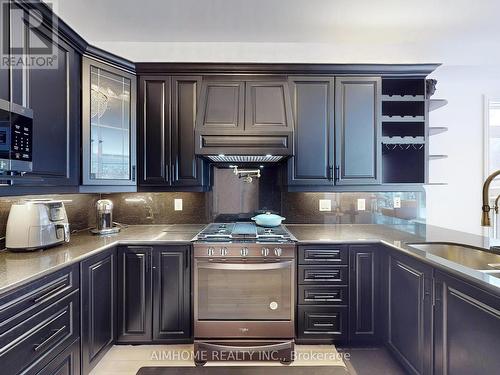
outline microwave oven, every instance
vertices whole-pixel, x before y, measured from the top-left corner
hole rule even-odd
[[[23,173],[32,171],[32,150],[33,128],[33,112],[29,109],[0,99],[0,175]]]

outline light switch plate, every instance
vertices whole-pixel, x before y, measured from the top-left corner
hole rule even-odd
[[[397,208],[401,208],[401,197],[394,197],[394,199],[393,204],[395,209]]]
[[[319,211],[331,211],[331,200],[327,199],[320,199],[319,202]]]
[[[177,211],[182,211],[183,209],[183,199],[174,199],[174,210]]]
[[[360,211],[364,211],[366,208],[366,200],[362,198],[361,198],[357,200],[357,210]]]

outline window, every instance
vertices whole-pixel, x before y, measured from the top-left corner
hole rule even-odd
[[[486,98],[485,101],[485,178],[493,172],[500,169],[500,98]],[[491,193],[500,193],[500,180],[496,179],[491,186],[495,190]]]

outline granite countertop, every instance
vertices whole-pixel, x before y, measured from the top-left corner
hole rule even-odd
[[[285,225],[301,244],[334,243],[370,243],[381,242],[431,265],[478,283],[496,293],[500,293],[500,278],[471,269],[424,251],[410,247],[406,243],[419,242],[447,242],[458,243],[489,250],[491,244],[488,238],[424,224],[391,225],[369,224],[289,224]],[[94,236],[86,230],[72,235],[70,243],[41,251],[26,253],[0,252],[0,294],[39,277],[74,263],[105,249],[120,244],[188,244],[205,225],[201,224],[177,225],[135,225],[124,228],[120,233],[107,236]],[[500,252],[498,255],[500,264]]]
[[[177,225],[137,225],[125,227],[119,233],[105,236],[92,235],[89,231],[83,231],[72,234],[70,242],[48,249],[32,252],[15,253],[5,250],[0,252],[0,294],[39,277],[74,263],[110,247],[120,244],[188,244],[205,225],[195,224]]]
[[[417,249],[408,245],[412,243],[431,242],[442,242],[467,245],[475,248],[488,250],[492,245],[498,245],[498,241],[485,237],[425,224],[390,225],[368,224],[342,224],[338,225],[322,224],[290,224],[286,226],[299,242],[305,244],[332,243],[368,243],[381,242],[417,259],[438,268],[477,283],[496,293],[500,293],[500,278],[473,269],[423,250]],[[468,257],[478,257],[473,249]],[[492,256],[497,257],[500,265],[500,251]]]

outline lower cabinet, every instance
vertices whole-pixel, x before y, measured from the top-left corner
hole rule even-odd
[[[119,247],[118,252],[118,332],[117,341],[123,343],[149,343],[153,342],[172,343],[191,342],[190,246],[185,246],[157,246],[153,247],[133,246]]]
[[[81,374],[80,367],[80,340],[76,340],[73,344],[68,347],[62,352],[55,357],[47,366],[37,373],[37,375],[77,375]]]
[[[118,247],[118,300],[117,304],[118,312],[118,333],[117,338],[118,342],[147,342],[152,340],[152,298],[151,294],[152,290],[152,271],[151,260],[153,247],[135,246]]]
[[[329,244],[331,245],[307,245],[298,247],[297,301],[298,305],[296,317],[297,323],[296,342],[309,344],[318,343],[342,343],[346,341],[348,336],[348,305],[349,301],[348,284],[349,280],[348,255],[348,245]]]
[[[82,309],[81,318],[81,366],[83,374],[88,374],[104,355],[113,344],[116,336],[115,330],[116,324],[116,249],[112,248],[82,261],[80,264],[81,286],[81,305]]]
[[[409,374],[432,374],[432,302],[431,298],[433,270],[430,266],[403,255],[390,252],[387,258],[387,286],[387,304],[386,308],[387,318],[387,344],[389,349],[404,367]]]
[[[191,337],[191,322],[190,269],[190,260],[189,246],[170,246],[168,247],[155,249],[153,253],[153,341],[174,341],[179,340],[184,342]]]
[[[364,343],[369,344],[379,341],[380,321],[379,323],[380,293],[380,260],[382,249],[377,245],[353,245],[349,247],[350,265],[350,275],[349,286],[350,294],[349,317],[349,343]]]
[[[498,373],[500,366],[500,357],[497,352],[500,345],[500,298],[465,282],[440,272],[436,272],[435,279],[435,310],[434,371],[435,375],[448,374],[458,375],[481,374],[491,374]]]

